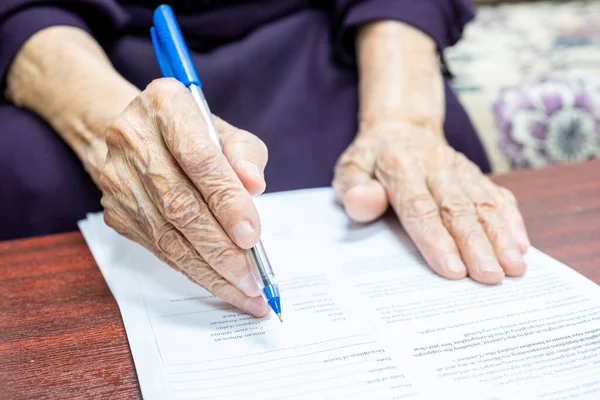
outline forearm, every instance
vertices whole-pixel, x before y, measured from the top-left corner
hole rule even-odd
[[[360,82],[359,86],[360,120],[362,126],[369,126],[383,119],[400,119],[440,133],[444,117],[444,99],[443,80],[439,64],[435,43],[430,37],[416,29],[397,21],[380,21],[364,25],[359,31],[356,42]]]
[[[39,31],[24,44],[15,59],[7,75],[7,96],[16,105],[33,111],[50,124],[76,153],[95,181],[106,156],[104,134],[107,126],[114,117],[120,114],[139,91],[115,71],[103,50],[85,31],[71,27],[56,26]]]

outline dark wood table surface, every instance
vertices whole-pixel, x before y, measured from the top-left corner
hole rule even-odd
[[[132,359],[118,308],[81,234],[76,232],[0,243],[0,399],[127,398],[140,398],[140,393]],[[519,200],[534,246],[569,265],[600,285],[600,160],[579,164],[557,166],[536,170],[523,170],[495,177],[495,181],[513,190]]]

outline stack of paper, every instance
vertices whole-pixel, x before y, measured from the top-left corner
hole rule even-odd
[[[328,188],[262,196],[256,202],[263,222],[263,240],[279,280],[285,323],[281,323],[272,315],[259,321],[227,305],[158,260],[150,252],[114,232],[104,224],[102,214],[91,215],[79,225],[120,308],[134,359],[142,392],[145,399],[380,399],[600,399],[600,288],[570,268],[532,248],[526,256],[528,268],[525,278],[507,279],[498,286],[484,286],[467,279],[449,282],[432,273],[396,222],[390,219],[365,226],[354,226],[334,204],[332,193]]]

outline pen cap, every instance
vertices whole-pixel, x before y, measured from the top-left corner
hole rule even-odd
[[[155,36],[168,63],[173,76],[174,77],[188,87],[193,84],[202,87],[202,84],[194,66],[188,49],[181,32],[171,7],[167,5],[161,5],[154,11],[153,20],[155,31]]]
[[[162,73],[163,77],[174,77],[172,72],[168,61],[162,49],[162,45],[161,45],[155,28],[151,26],[151,37],[153,45],[159,66]]]

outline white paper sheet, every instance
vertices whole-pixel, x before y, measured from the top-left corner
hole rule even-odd
[[[524,278],[508,279],[499,286],[482,286],[467,279],[457,282],[447,281],[430,272],[409,240],[392,219],[357,227],[335,205],[329,188],[263,196],[256,201],[263,223],[263,240],[279,279],[285,323],[281,324],[273,315],[259,321],[228,306],[165,265],[140,246],[120,236],[105,225],[101,214],[91,215],[79,225],[121,310],[144,399],[219,399],[338,398],[375,399],[428,398],[497,399],[600,399],[600,287],[534,248],[527,253],[528,272]]]

